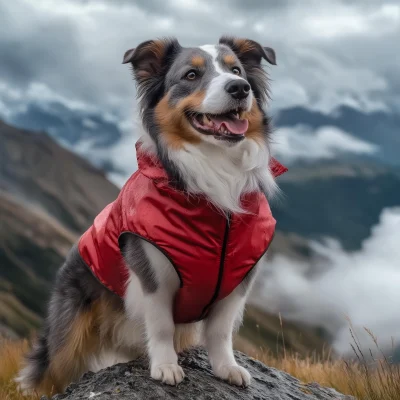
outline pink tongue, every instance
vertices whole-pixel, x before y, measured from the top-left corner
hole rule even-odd
[[[224,124],[227,130],[233,134],[245,134],[248,129],[248,120],[246,119],[238,119],[234,118],[230,119],[226,119],[217,117],[211,117],[212,120],[216,126],[216,129],[219,130],[222,125],[223,124]]]

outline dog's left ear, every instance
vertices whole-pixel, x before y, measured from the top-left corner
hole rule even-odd
[[[268,47],[263,47],[258,43],[252,40],[248,39],[237,38],[226,36],[220,37],[219,43],[226,45],[232,49],[238,57],[240,61],[244,64],[261,64],[261,60],[264,59],[272,65],[276,65],[276,56],[275,52],[272,48]]]
[[[133,68],[134,74],[139,84],[148,79],[158,76],[164,72],[164,68],[173,57],[171,56],[181,48],[178,42],[175,38],[164,38],[166,39],[150,40],[142,43],[137,47],[126,51],[123,58],[123,64],[131,63]]]

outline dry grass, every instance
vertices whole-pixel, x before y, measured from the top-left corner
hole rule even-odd
[[[285,371],[294,376],[304,383],[316,382],[323,386],[332,387],[342,393],[352,395],[358,399],[369,400],[400,400],[400,371],[399,366],[391,364],[384,360],[377,360],[373,362],[361,361],[353,361],[349,362],[343,360],[317,359],[314,357],[300,358],[295,355],[291,355],[278,359],[265,352],[252,355],[269,366]]]
[[[257,351],[251,350],[246,345],[237,347],[254,358],[258,359],[267,365],[286,372],[298,378],[301,382],[306,383],[316,382],[323,386],[335,388],[339,392],[350,395],[361,400],[400,400],[400,365],[392,363],[379,347],[377,339],[369,329],[365,329],[371,339],[375,352],[370,349],[366,352],[361,348],[360,342],[354,331],[350,321],[350,332],[353,339],[352,347],[354,354],[354,360],[334,359],[329,350],[318,356],[313,355],[300,358],[297,354],[288,354],[285,348],[285,341],[283,333],[283,325],[281,320],[281,329],[280,336],[277,341],[277,345],[282,348],[276,351],[283,356],[277,357],[272,352],[261,349]]]
[[[322,385],[332,387],[343,393],[353,395],[358,399],[369,400],[400,400],[400,367],[396,364],[392,364],[388,358],[380,351],[376,337],[371,332],[367,330],[375,347],[380,355],[379,359],[374,358],[370,349],[366,354],[361,348],[352,328],[350,328],[354,343],[353,348],[356,357],[353,361],[333,360],[329,351],[319,357],[313,356],[302,358],[294,354],[287,354],[284,345],[284,339],[282,334],[279,342],[283,349],[282,356],[278,358],[271,353],[263,350],[257,352],[251,351],[249,355],[260,360],[270,366],[285,371],[294,376],[304,383],[317,382]],[[0,400],[39,400],[39,396],[25,397],[19,393],[13,379],[18,370],[22,355],[28,347],[28,341],[14,341],[0,340]]]
[[[21,362],[22,356],[26,351],[28,347],[28,341],[14,341],[2,340],[0,337],[0,400],[38,400],[40,396],[29,396],[31,397],[23,396],[17,389],[17,387],[13,380],[19,368]]]

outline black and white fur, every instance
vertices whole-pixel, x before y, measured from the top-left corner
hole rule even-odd
[[[198,48],[182,48],[174,38],[145,42],[125,54],[124,63],[131,63],[138,87],[144,132],[142,140],[145,150],[157,154],[168,173],[172,184],[192,195],[205,194],[211,202],[223,212],[242,212],[239,199],[243,193],[260,189],[270,196],[276,189],[276,183],[267,166],[270,155],[269,144],[269,120],[264,111],[268,94],[267,77],[261,65],[262,58],[275,65],[275,55],[272,49],[264,48],[257,43],[249,40],[223,37],[217,45],[209,45]],[[250,374],[236,362],[232,348],[232,334],[241,321],[246,299],[256,276],[256,269],[228,296],[215,304],[207,318],[201,322],[175,326],[172,313],[174,297],[180,283],[174,268],[166,257],[152,245],[127,233],[120,240],[121,252],[130,271],[130,278],[125,297],[121,299],[108,291],[91,275],[74,246],[58,274],[43,331],[27,358],[26,365],[17,378],[23,390],[35,390],[40,386],[47,372],[51,370],[53,361],[66,344],[70,328],[76,316],[90,311],[93,304],[105,296],[117,315],[122,315],[114,321],[109,345],[98,345],[93,353],[80,358],[80,354],[75,355],[80,367],[71,372],[73,366],[65,365],[69,380],[76,380],[87,370],[96,371],[118,362],[125,362],[146,350],[150,361],[150,377],[170,385],[178,385],[184,378],[184,372],[178,363],[177,350],[188,345],[202,344],[206,347],[214,375],[237,386],[247,386],[250,382]],[[237,143],[201,134],[188,124],[185,129],[200,139],[195,143],[182,139],[180,145],[171,148],[155,115],[158,103],[168,95],[169,108],[178,107],[181,101],[200,91],[204,93],[203,99],[196,112],[218,114],[239,106],[244,112],[258,106],[262,118],[258,141],[246,138]],[[251,92],[246,99],[234,100],[223,90],[227,82],[236,79],[245,80],[251,84]],[[193,83],[182,78],[190,68],[190,62],[196,55],[205,60],[201,76]],[[229,55],[241,72],[240,76],[234,74],[222,61],[223,55]],[[68,381],[55,386],[57,390],[63,390]],[[98,333],[101,338],[103,326]],[[177,347],[177,339],[182,345]]]

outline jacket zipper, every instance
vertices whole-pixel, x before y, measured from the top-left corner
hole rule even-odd
[[[213,295],[209,303],[204,308],[202,314],[200,319],[204,319],[213,304],[216,300],[219,294],[220,288],[221,287],[224,270],[226,251],[229,234],[230,225],[231,221],[231,214],[229,213],[226,219],[225,229],[224,233],[222,246],[221,253],[219,270],[217,284]]]

